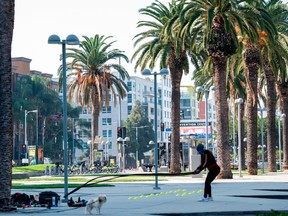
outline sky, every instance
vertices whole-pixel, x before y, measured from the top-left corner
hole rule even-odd
[[[12,57],[25,57],[31,59],[30,69],[52,74],[56,78],[58,66],[61,65],[60,56],[62,51],[60,45],[54,45],[48,44],[48,39],[50,35],[57,34],[61,39],[65,39],[69,34],[75,34],[82,41],[84,36],[93,37],[97,34],[107,36],[112,36],[111,41],[116,41],[113,47],[123,51],[130,59],[135,50],[133,46],[133,38],[141,29],[136,28],[138,20],[145,20],[146,16],[139,14],[138,10],[152,4],[153,0],[15,0],[15,20],[12,47]],[[121,64],[126,68],[130,75],[141,75],[140,71],[134,71],[133,63],[125,64],[123,60]],[[167,5],[170,0],[161,0],[161,2]],[[186,80],[189,83],[191,79],[183,77],[182,80]],[[288,0],[283,0],[286,4]]]
[[[111,41],[116,41],[113,47],[122,50],[130,58],[135,50],[133,47],[133,38],[141,29],[136,29],[137,21],[145,19],[145,16],[139,14],[138,10],[151,4],[154,0],[59,0],[15,0],[15,22],[12,45],[12,57],[25,57],[31,59],[30,69],[52,74],[56,76],[59,65],[61,65],[60,56],[62,52],[60,45],[54,45],[48,44],[48,39],[50,35],[57,34],[61,39],[65,39],[70,34],[75,34],[82,41],[84,36],[93,37],[97,34],[107,36],[112,36]],[[140,70],[135,74],[133,64],[125,64],[124,60],[120,63],[129,71],[130,75],[140,75]],[[168,4],[169,0],[162,0],[162,3]]]

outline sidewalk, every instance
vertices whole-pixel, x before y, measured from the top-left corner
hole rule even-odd
[[[116,187],[107,187],[83,188],[72,194],[72,199],[77,200],[79,196],[82,199],[88,200],[95,197],[99,194],[106,194],[107,198],[107,202],[100,211],[102,215],[130,216],[134,215],[179,215],[185,216],[192,215],[238,215],[251,216],[259,213],[270,212],[272,209],[276,211],[288,211],[288,173],[271,173],[255,176],[251,176],[245,175],[241,177],[234,175],[233,179],[217,179],[212,183],[212,187],[214,202],[196,202],[203,194],[204,178],[193,178],[190,176],[172,178],[167,181],[158,183],[159,189],[154,189],[155,182],[123,183],[113,183]],[[50,209],[39,207],[19,209],[15,212],[5,213],[5,215],[59,215],[63,216],[84,215],[84,207],[75,208],[68,207],[66,203],[61,203],[61,207],[54,207]],[[19,192],[24,192],[28,194],[39,194],[42,190],[36,189],[30,190],[13,190],[12,193]],[[65,189],[52,189],[62,197]],[[69,192],[73,189],[69,187]]]

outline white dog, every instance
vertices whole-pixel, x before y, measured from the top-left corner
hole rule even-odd
[[[107,199],[106,195],[100,195],[95,199],[91,199],[87,202],[85,212],[85,214],[92,214],[92,211],[94,207],[99,215],[100,214],[100,210],[103,204],[106,203]]]

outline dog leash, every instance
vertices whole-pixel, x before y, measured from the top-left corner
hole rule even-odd
[[[190,175],[193,173],[191,172],[187,172],[178,174],[170,173],[157,173],[145,174],[141,173],[129,174],[116,174],[110,175],[112,174],[106,175],[104,175],[98,176],[89,180],[85,183],[82,185],[77,187],[67,194],[63,197],[66,198],[70,195],[79,190],[83,187],[91,186],[92,185],[97,184],[110,180],[116,179],[121,177],[134,176],[181,176]],[[111,177],[113,178],[106,179],[96,182],[90,183],[93,181],[99,179],[104,178],[107,177]]]

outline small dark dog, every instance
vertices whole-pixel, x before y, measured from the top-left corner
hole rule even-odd
[[[100,195],[95,199],[91,199],[87,202],[85,210],[85,214],[92,214],[92,211],[94,207],[99,215],[100,214],[100,210],[104,203],[106,203],[107,199],[106,195]]]

